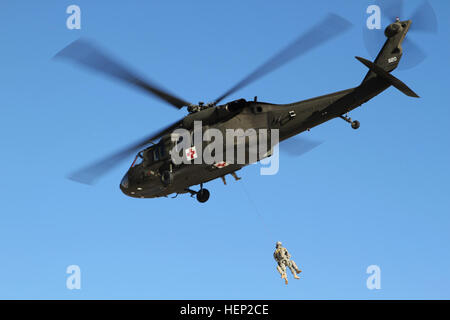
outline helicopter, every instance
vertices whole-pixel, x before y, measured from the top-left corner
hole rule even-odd
[[[163,100],[177,109],[187,108],[188,114],[158,131],[105,158],[75,172],[69,178],[79,182],[91,184],[121,161],[136,156],[120,183],[120,189],[125,195],[136,198],[149,198],[166,197],[172,194],[189,194],[202,203],[207,201],[211,194],[203,185],[215,179],[222,178],[231,173],[237,179],[235,172],[251,162],[240,163],[195,163],[191,161],[175,164],[170,151],[175,149],[180,139],[172,133],[181,128],[193,133],[195,123],[201,122],[201,129],[214,128],[222,132],[230,129],[246,129],[256,128],[271,131],[277,130],[279,143],[333,119],[339,118],[350,124],[352,129],[358,129],[361,123],[348,117],[349,112],[360,106],[392,86],[408,96],[418,98],[419,96],[391,73],[398,66],[403,54],[402,43],[412,24],[411,20],[401,21],[398,17],[384,31],[386,39],[384,45],[374,61],[356,57],[368,70],[361,83],[355,87],[306,100],[287,104],[277,104],[258,101],[256,97],[251,100],[240,99],[220,104],[223,100],[240,89],[297,57],[303,55],[347,31],[352,25],[349,21],[335,14],[328,14],[325,18],[299,36],[295,41],[275,55],[212,102],[193,104],[170,93],[153,83],[139,76],[108,56],[89,42],[79,39],[62,49],[55,57],[69,59],[83,66],[113,77]],[[255,161],[272,156],[272,143],[268,151]],[[189,144],[191,154],[204,146],[202,144],[195,149]],[[195,191],[192,187],[198,185],[199,189]],[[244,138],[246,149],[249,143]]]

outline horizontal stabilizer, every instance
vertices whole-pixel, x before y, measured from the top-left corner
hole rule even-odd
[[[419,98],[419,96],[413,91],[404,83],[400,80],[379,66],[368,60],[360,57],[356,57],[357,61],[358,60],[376,74],[385,80],[390,84],[402,92],[406,95],[412,97]]]

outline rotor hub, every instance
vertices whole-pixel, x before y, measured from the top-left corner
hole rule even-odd
[[[196,106],[196,104],[192,104],[188,105],[187,109],[189,113],[193,113],[198,112],[205,109],[215,106],[215,103],[211,102],[206,104],[204,102],[200,101]]]
[[[386,37],[390,38],[401,32],[403,29],[403,28],[399,20],[394,23],[390,24],[385,30],[385,33]]]

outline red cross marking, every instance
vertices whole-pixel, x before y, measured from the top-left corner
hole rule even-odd
[[[218,168],[222,168],[228,165],[227,164],[226,162],[220,162],[214,165]]]
[[[191,159],[194,157],[196,152],[194,152],[196,151],[192,148],[191,147],[187,153],[188,158]]]

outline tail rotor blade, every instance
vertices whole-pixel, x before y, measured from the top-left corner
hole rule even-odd
[[[410,69],[420,64],[426,59],[427,55],[421,48],[421,47],[412,40],[406,36],[402,45],[403,49],[403,55],[402,60],[398,68],[400,70],[405,70]]]
[[[436,14],[433,9],[429,1],[424,1],[416,10],[413,14],[411,20],[412,20],[411,31],[414,31],[428,33],[434,33],[434,34],[438,32],[438,24]]]
[[[436,14],[428,0],[424,0],[420,6],[416,9],[411,17],[412,23],[409,32],[437,33],[438,29],[438,24]],[[405,70],[410,69],[420,64],[427,58],[427,54],[419,45],[412,41],[409,35],[404,40],[402,45],[403,51],[403,57],[401,62],[398,67],[399,70]],[[403,16],[403,11],[405,2],[402,0],[379,0],[375,3],[380,7],[383,17],[390,21],[384,21],[382,28],[395,21],[398,16],[401,20],[409,18]],[[372,57],[375,58],[386,39],[384,35],[384,29],[369,30],[366,26],[363,30],[363,38],[365,46]]]
[[[388,19],[387,24],[387,25],[392,23],[395,22],[396,18],[398,17],[402,19],[404,10],[404,1],[402,0],[378,0],[376,5],[379,5],[381,9],[381,14],[385,17],[383,18]]]
[[[365,25],[363,28],[363,38],[364,44],[367,50],[372,58],[375,59],[383,45],[386,40],[383,29],[368,29]]]

